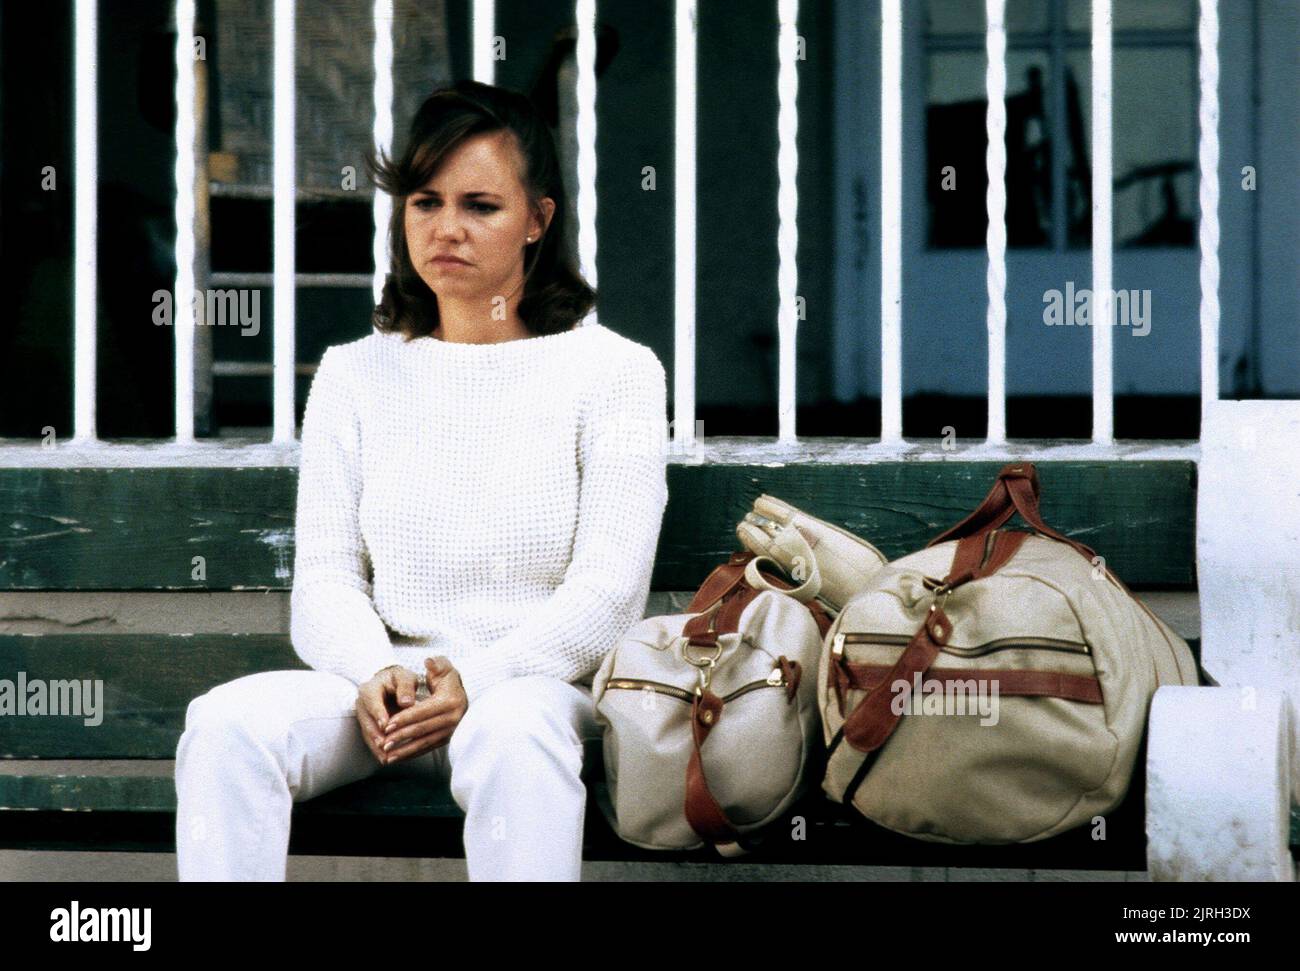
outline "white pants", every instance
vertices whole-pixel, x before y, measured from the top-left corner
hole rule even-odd
[[[292,804],[380,772],[420,772],[435,786],[449,780],[452,797],[465,813],[464,840],[469,880],[579,880],[586,790],[580,778],[584,740],[600,736],[589,688],[553,678],[533,676],[508,680],[489,687],[471,704],[447,745],[415,758],[382,767],[365,744],[355,715],[356,687],[342,676],[316,671],[279,671],[254,674],[220,685],[190,703],[176,755],[178,869],[180,880],[283,881],[286,875]]]

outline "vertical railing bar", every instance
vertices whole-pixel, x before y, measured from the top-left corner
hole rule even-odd
[[[493,48],[495,32],[495,0],[473,0],[471,34],[473,79],[483,84],[495,84],[495,61]]]
[[[674,45],[675,55],[674,176],[674,387],[673,442],[676,450],[691,449],[695,446],[696,296],[696,150],[697,128],[696,82],[697,68],[697,0],[676,0]]]
[[[174,408],[175,438],[178,443],[192,442],[194,438],[195,313],[193,304],[196,282],[195,264],[196,256],[196,90],[194,41],[195,19],[195,0],[176,0],[175,90],[176,116],[175,124],[176,156],[174,175],[176,196],[174,209],[176,232],[174,248],[176,271],[173,314],[175,358],[175,391]]]
[[[98,167],[97,56],[98,0],[77,0],[75,9],[74,118],[75,131],[73,180],[74,184],[74,441],[91,442],[97,438],[96,401],[97,375],[97,209]]]
[[[374,78],[373,93],[374,108],[373,137],[375,148],[385,153],[391,152],[394,125],[393,116],[393,45],[394,13],[393,0],[374,0],[373,7],[374,44],[373,49]],[[373,244],[374,276],[372,289],[375,304],[380,303],[390,263],[387,232],[392,212],[392,199],[388,194],[375,188],[372,207],[374,228]]]
[[[1217,0],[1200,0],[1198,32],[1199,124],[1198,174],[1200,219],[1198,232],[1200,299],[1199,315],[1201,346],[1201,413],[1202,419],[1219,396],[1219,340],[1220,318],[1219,285],[1220,274],[1219,255],[1220,232],[1219,217],[1220,186],[1218,169],[1220,160],[1218,87],[1220,70],[1218,52],[1219,24]]]
[[[986,88],[987,178],[986,205],[988,221],[986,236],[987,265],[986,278],[988,301],[986,315],[988,347],[987,410],[987,440],[989,444],[1003,444],[1006,438],[1006,276],[1007,227],[1006,222],[1006,162],[1005,137],[1007,120],[1005,103],[1006,83],[1006,36],[1004,18],[1005,0],[986,0]]]
[[[1112,267],[1113,261],[1112,205],[1112,14],[1110,0],[1092,0],[1091,60],[1092,64],[1092,173],[1092,298],[1090,320],[1093,327],[1092,362],[1093,396],[1093,443],[1101,445],[1113,444],[1113,333]]]
[[[902,240],[902,162],[901,157],[902,21],[900,0],[881,0],[882,21],[881,42],[881,280],[881,442],[898,443],[902,441],[901,328]]]
[[[295,271],[296,186],[295,101],[295,0],[276,0],[274,8],[273,171],[273,277],[274,299],[273,360],[273,442],[290,443],[295,436],[295,342],[296,294]]]
[[[793,444],[796,437],[796,340],[798,321],[797,293],[798,285],[797,249],[798,244],[797,145],[797,105],[798,79],[796,56],[798,9],[798,0],[778,0],[778,156],[777,160],[778,176],[778,328],[779,350],[778,388],[778,435],[780,443]]]
[[[575,19],[577,23],[576,62],[577,195],[579,264],[582,275],[593,288],[597,288],[597,242],[596,227],[597,209],[596,186],[596,91],[595,72],[596,50],[596,0],[576,0]]]

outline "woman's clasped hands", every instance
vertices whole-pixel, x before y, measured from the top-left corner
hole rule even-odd
[[[425,659],[426,678],[429,691],[428,697],[417,698],[419,679],[415,673],[399,665],[389,666],[358,687],[356,714],[364,740],[379,763],[385,765],[431,751],[447,743],[468,707],[468,700],[459,674],[444,656]]]

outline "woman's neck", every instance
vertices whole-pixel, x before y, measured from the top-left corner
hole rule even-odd
[[[505,320],[495,320],[490,317],[475,319],[440,312],[439,322],[432,332],[432,337],[452,343],[487,344],[527,338],[531,333],[516,312]]]

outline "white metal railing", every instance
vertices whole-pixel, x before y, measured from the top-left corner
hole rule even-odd
[[[394,84],[393,79],[394,62],[393,41],[394,13],[392,0],[374,0],[373,22],[374,38],[373,58],[374,68],[374,109],[373,138],[375,147],[386,153],[391,152],[394,132],[393,109]],[[381,299],[391,257],[388,246],[387,230],[392,211],[392,199],[387,193],[376,191],[373,198],[373,215],[374,229],[373,248],[374,268],[372,288],[374,302],[378,304]]]
[[[987,411],[987,441],[992,445],[1006,440],[1005,412],[1006,396],[1005,378],[1007,309],[1006,304],[1006,163],[1005,137],[1007,120],[1005,103],[1006,81],[1006,55],[1005,0],[987,0],[986,62],[986,129],[987,133],[986,166],[987,181],[986,204],[988,223],[986,234],[988,302],[986,316],[988,348]]]
[[[799,318],[797,263],[797,171],[798,167],[797,144],[797,46],[799,39],[797,30],[798,0],[778,0],[778,117],[777,121],[778,143],[778,232],[777,236],[778,266],[777,274],[779,359],[778,376],[778,438],[783,445],[796,442],[796,337]]]
[[[200,147],[196,145],[196,78],[194,68],[195,0],[176,0],[175,16],[177,34],[175,51],[176,83],[175,99],[176,111],[175,134],[177,146],[175,169],[176,196],[174,209],[176,228],[175,246],[176,276],[173,292],[173,316],[175,359],[175,391],[174,406],[175,438],[178,444],[186,444],[194,440],[194,402],[195,316],[193,302],[196,284],[195,262],[197,249],[195,181],[197,177],[196,152]]]
[[[902,82],[902,21],[901,0],[881,0],[881,164],[880,169],[881,193],[881,444],[892,446],[902,443]]]
[[[1201,0],[1198,34],[1199,120],[1199,140],[1198,163],[1200,218],[1199,222],[1201,377],[1201,412],[1203,419],[1210,406],[1219,396],[1219,370],[1218,366],[1220,327],[1219,278],[1219,99],[1218,95],[1219,73],[1218,43],[1219,42],[1218,0]]]
[[[97,51],[98,17],[97,0],[77,0],[75,11],[74,40],[75,73],[74,86],[74,362],[74,441],[85,442],[95,440],[97,433],[96,427],[97,265],[98,116],[97,109]]]
[[[274,12],[273,101],[273,279],[273,442],[280,443],[293,441],[295,434],[295,326],[296,320],[295,241],[296,219],[296,167],[295,0],[275,0]]]
[[[576,167],[578,230],[578,258],[580,272],[593,288],[597,287],[596,184],[596,87],[595,68],[597,49],[595,0],[577,0],[575,14],[578,31],[575,56],[577,70],[576,93],[577,162]]]
[[[1092,312],[1093,442],[1108,446],[1113,440],[1112,256],[1112,39],[1111,0],[1092,0],[1091,87],[1091,172]]]
[[[673,424],[675,445],[680,448],[694,448],[694,434],[696,354],[696,147],[697,13],[696,0],[676,0],[674,24],[675,76],[674,171],[674,404]]]
[[[75,81],[74,444],[97,445],[96,431],[97,55],[97,0],[75,0]],[[295,356],[295,0],[274,0],[273,273],[258,278],[274,287],[272,446],[294,446]],[[902,0],[881,0],[881,437],[872,454],[917,452],[902,436]],[[695,454],[696,50],[698,0],[675,0],[675,311],[673,451]],[[1166,446],[1116,447],[1113,433],[1112,302],[1112,69],[1111,0],[1092,0],[1092,140],[1093,454],[1153,455]],[[767,454],[789,454],[793,446],[816,450],[816,444],[797,440],[795,418],[797,307],[797,0],[778,0],[778,231],[779,435],[775,443],[745,446]],[[1005,422],[1006,384],[1005,0],[986,0],[988,230],[987,234],[988,428],[983,448],[990,454],[1024,455],[1033,445],[1007,446]],[[176,0],[177,276],[174,293],[176,356],[176,445],[194,445],[195,213],[196,146],[194,51],[195,0]],[[1202,408],[1218,397],[1219,288],[1218,0],[1200,0],[1199,45],[1200,321]],[[575,0],[577,39],[578,242],[580,270],[596,283],[596,9],[594,0]],[[393,0],[373,0],[375,146],[391,151],[393,136]],[[493,83],[496,44],[493,0],[473,0],[473,68],[475,79]],[[389,257],[386,232],[392,201],[376,192],[374,204],[374,274],[364,276],[379,298]],[[1191,447],[1173,449],[1178,455],[1196,454]]]
[[[472,41],[472,73],[473,79],[486,84],[495,84],[495,0],[473,0],[471,33]]]

